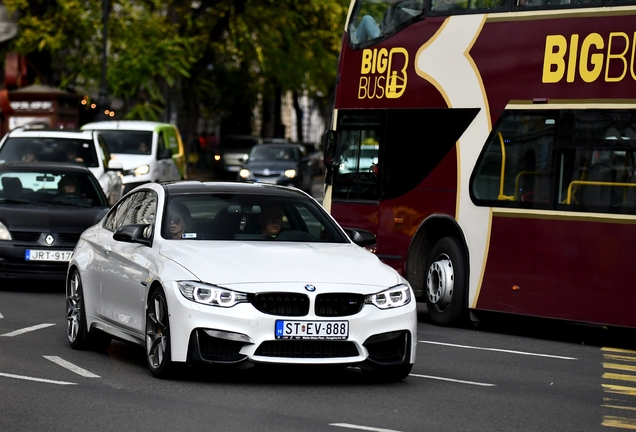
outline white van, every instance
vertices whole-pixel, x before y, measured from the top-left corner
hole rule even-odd
[[[120,162],[123,166],[125,193],[141,184],[152,182],[158,182],[179,180],[185,178],[185,157],[183,144],[177,127],[172,124],[148,121],[136,121],[115,120],[90,123],[83,126],[81,130],[97,130],[104,139],[113,158]]]

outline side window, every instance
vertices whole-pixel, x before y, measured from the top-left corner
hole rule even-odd
[[[555,169],[553,156],[556,143],[558,112],[517,111],[505,113],[491,135],[481,158],[472,183],[472,192],[477,201],[496,201],[497,205],[515,206],[519,203],[530,203],[523,206],[548,207],[552,201],[551,193],[553,189]]]
[[[634,174],[636,150],[636,112],[623,110],[558,110],[546,111],[529,110],[504,112],[489,138],[481,155],[471,178],[470,187],[471,196],[475,204],[485,206],[554,209],[569,211],[636,214],[636,178]]]
[[[150,191],[142,191],[134,194],[131,204],[129,205],[121,225],[140,224],[152,224],[155,220],[157,209],[157,198],[156,194]]]
[[[120,202],[115,208],[111,209],[104,222],[104,227],[109,230],[114,232],[118,227],[124,225],[122,223],[127,211],[130,207],[136,194],[131,194],[125,199]]]
[[[101,135],[98,135],[98,141],[99,145],[100,153],[99,157],[102,159],[104,168],[108,168],[108,165],[111,158],[109,150],[104,139]]]
[[[339,163],[333,179],[334,186],[333,193],[334,198],[379,200],[379,185],[377,173],[374,167],[377,165],[379,156],[379,130],[366,128],[357,130],[343,130],[340,135],[339,146]]]
[[[163,156],[166,150],[165,140],[163,134],[164,133],[159,133],[158,136],[157,153],[156,158],[160,160]]]

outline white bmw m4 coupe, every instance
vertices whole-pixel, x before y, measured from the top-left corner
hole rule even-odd
[[[139,186],[118,201],[99,223],[84,231],[69,262],[66,293],[67,335],[72,349],[107,347],[113,337],[144,346],[149,369],[156,377],[168,376],[177,364],[202,364],[244,367],[256,364],[333,365],[357,367],[374,380],[397,381],[407,377],[415,360],[417,316],[415,297],[407,281],[365,248],[376,243],[372,232],[341,228],[314,198],[296,189],[271,185],[187,181]]]

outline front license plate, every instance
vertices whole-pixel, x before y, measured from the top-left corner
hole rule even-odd
[[[278,339],[319,339],[342,340],[348,339],[349,325],[349,321],[295,321],[277,320],[275,327],[275,337]]]
[[[269,184],[275,184],[277,180],[275,179],[264,178],[260,178],[256,180],[259,182]]]
[[[227,169],[230,172],[236,172],[240,171],[241,167],[239,166],[228,166]]]
[[[35,250],[27,249],[25,252],[25,261],[45,261],[68,262],[72,255],[73,251],[46,250]]]

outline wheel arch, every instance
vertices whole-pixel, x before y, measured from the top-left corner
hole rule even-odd
[[[428,261],[430,253],[436,242],[445,237],[453,237],[457,239],[461,245],[464,262],[466,287],[469,286],[470,267],[468,246],[462,229],[455,219],[447,215],[439,214],[435,214],[430,216],[423,221],[417,229],[409,247],[406,265],[406,278],[412,286],[418,301],[426,301],[425,281],[427,269],[425,268]]]

